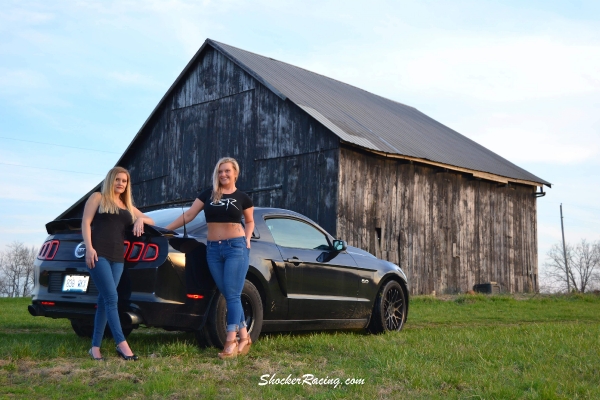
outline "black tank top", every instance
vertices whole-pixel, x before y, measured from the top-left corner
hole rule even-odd
[[[103,213],[96,212],[92,222],[92,247],[96,250],[98,257],[103,257],[114,262],[124,262],[124,251],[125,229],[133,223],[131,213],[127,210],[119,209],[119,214]]]

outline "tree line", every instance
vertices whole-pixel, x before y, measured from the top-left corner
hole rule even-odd
[[[32,294],[34,282],[34,264],[39,249],[33,246],[29,247],[20,242],[14,242],[7,246],[8,250],[0,252],[0,297],[26,297]]]

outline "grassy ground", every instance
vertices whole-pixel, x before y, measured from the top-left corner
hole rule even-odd
[[[535,297],[528,300],[517,300],[511,297],[461,296],[445,301],[424,297],[413,298],[408,322],[402,332],[376,336],[353,332],[265,335],[254,345],[248,357],[224,362],[217,359],[215,349],[198,350],[193,335],[141,328],[129,336],[130,345],[143,358],[138,362],[123,362],[115,356],[113,343],[105,339],[102,350],[109,361],[103,363],[93,362],[87,355],[91,340],[76,337],[67,321],[30,316],[26,309],[30,299],[0,299],[0,398],[123,398],[173,398],[312,398],[319,399],[342,398],[422,398],[549,399],[600,398],[600,297],[590,294],[558,297]],[[348,379],[357,380],[357,384],[345,384]]]

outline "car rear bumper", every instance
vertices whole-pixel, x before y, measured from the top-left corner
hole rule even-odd
[[[211,297],[215,294],[212,290],[203,297],[195,299],[186,298],[186,289],[170,262],[166,262],[158,267],[148,266],[140,266],[125,269],[118,288],[120,320],[123,326],[135,326],[141,324],[150,327],[158,327],[174,330],[192,331],[203,327]],[[31,315],[55,318],[63,318],[93,321],[97,307],[98,291],[94,283],[90,278],[86,292],[63,292],[64,279],[67,274],[82,275],[89,275],[88,269],[82,261],[36,261],[36,279],[32,302],[28,309]]]
[[[176,302],[162,299],[150,293],[137,293],[133,292],[127,301],[119,301],[119,311],[121,323],[124,327],[142,324],[149,327],[158,327],[176,330],[194,331],[203,327],[205,322],[210,301],[210,297],[196,300],[190,299],[184,303]],[[80,319],[93,321],[96,310],[96,297],[82,295],[74,296],[79,298],[67,299],[60,295],[48,294],[44,296],[36,295],[27,309],[32,316],[40,316],[54,318]]]

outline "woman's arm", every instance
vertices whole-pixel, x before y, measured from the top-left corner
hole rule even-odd
[[[95,263],[98,259],[97,254],[92,245],[91,236],[91,224],[95,214],[100,204],[101,194],[95,191],[89,198],[86,203],[83,214],[81,227],[82,229],[82,234],[86,250],[85,260],[88,267],[93,268],[95,267]]]
[[[144,224],[146,224],[153,225],[154,223],[153,219],[147,216],[140,211],[135,207],[133,207],[134,214],[136,218],[133,229],[133,232],[135,236],[141,236],[144,232],[144,228],[143,230]]]
[[[254,222],[253,215],[254,207],[251,207],[244,210],[243,211],[245,223],[245,230],[246,244],[248,249],[252,248],[250,243],[255,224]]]
[[[186,224],[193,220],[200,212],[204,208],[204,204],[200,199],[196,199],[190,208],[172,222],[165,227],[166,229],[173,230],[178,228],[184,225],[184,217]]]

